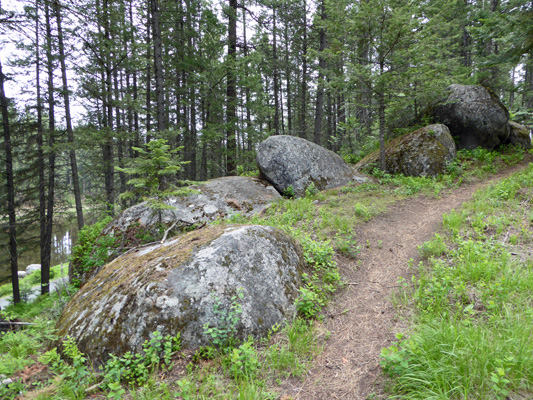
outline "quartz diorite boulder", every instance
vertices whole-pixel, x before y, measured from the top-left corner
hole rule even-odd
[[[205,324],[218,329],[226,329],[220,313],[230,311],[235,294],[242,293],[242,299],[236,300],[241,304],[242,313],[236,326],[238,339],[245,339],[249,334],[259,337],[267,334],[273,325],[293,316],[304,264],[301,250],[294,240],[275,227],[253,226],[214,226],[191,232],[168,242],[126,253],[106,266],[77,293],[64,310],[57,324],[59,337],[72,336],[81,350],[97,360],[106,359],[108,353],[122,354],[128,351],[139,351],[151,333],[157,330],[164,335],[181,333],[183,348],[193,348],[211,343],[204,333]]]
[[[512,121],[509,121],[510,130],[510,134],[507,142],[509,144],[521,147],[527,150],[531,148],[532,144],[530,134],[528,128]]]
[[[271,183],[281,194],[291,185],[297,197],[303,196],[307,187],[313,183],[318,190],[322,190],[345,185],[351,181],[364,182],[368,179],[357,173],[353,167],[345,162],[340,156],[318,145],[298,137],[281,135],[282,136],[272,136],[259,144],[257,148],[257,164],[262,177]]]
[[[440,124],[434,124],[422,128],[394,139],[387,143],[385,148],[386,162],[386,170],[390,173],[401,173],[408,176],[434,176],[444,173],[446,166],[456,157],[456,146],[448,128],[444,125]],[[379,149],[370,154],[359,162],[356,167],[364,170],[379,166]]]
[[[509,112],[496,95],[485,87],[453,84],[448,87],[449,97],[442,103],[434,107],[433,114],[437,121],[447,126],[450,130],[452,136],[456,138],[458,149],[473,149],[477,147],[481,147],[491,150],[504,143],[508,138],[510,131],[509,122]]]
[[[160,226],[169,227],[176,223],[175,228],[227,218],[235,214],[250,215],[261,212],[273,202],[281,198],[280,194],[267,182],[259,178],[232,176],[213,179],[190,187],[192,193],[179,197],[174,197],[164,200],[171,208],[160,210],[151,209],[146,201],[126,209],[103,229],[102,235],[108,235],[116,238],[117,253],[121,252],[123,248],[138,246],[142,233],[150,233],[159,238],[163,237],[158,231]],[[99,266],[87,271],[87,266],[73,262],[71,266],[72,276],[80,280],[82,286],[100,270]],[[113,259],[118,254],[112,254]]]
[[[210,180],[190,187],[194,192],[182,197],[172,197],[164,202],[172,208],[161,210],[157,212],[148,207],[148,203],[144,202],[129,208],[107,226],[103,233],[117,231],[124,232],[131,224],[138,223],[146,227],[152,226],[159,222],[167,225],[176,221],[182,224],[191,224],[219,219],[236,214],[251,215],[259,212],[266,208],[270,203],[281,198],[275,189],[266,182],[258,178],[234,176],[229,176]]]

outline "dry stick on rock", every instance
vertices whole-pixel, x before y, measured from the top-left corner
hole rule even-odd
[[[164,243],[166,240],[168,234],[176,225],[178,221],[175,221],[165,232],[163,238],[162,237],[161,243]]]
[[[164,243],[169,232],[169,231],[173,229],[178,222],[180,222],[185,226],[190,226],[195,225],[192,223],[187,221],[179,220],[178,220],[174,222],[174,224],[168,229],[167,229],[162,240],[160,241],[152,242],[141,245],[131,248],[127,251],[124,253],[120,255],[123,256],[133,251],[143,248],[151,246],[151,245],[160,244]],[[198,227],[198,230],[206,225],[205,221],[203,224]]]

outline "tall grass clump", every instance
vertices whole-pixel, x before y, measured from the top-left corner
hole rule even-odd
[[[382,351],[382,368],[391,378],[391,391],[400,399],[511,399],[515,392],[526,398],[533,397],[533,342],[531,334],[533,323],[533,258],[528,250],[533,243],[531,232],[533,201],[533,163],[526,170],[475,194],[473,201],[444,217],[445,237],[437,235],[433,240],[421,246],[421,254],[428,258],[421,263],[418,276],[413,279],[413,301],[415,309],[412,329],[406,334],[398,334],[396,343]],[[477,157],[493,159],[492,153],[478,152]]]

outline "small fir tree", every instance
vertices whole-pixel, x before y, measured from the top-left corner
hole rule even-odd
[[[150,208],[157,211],[174,208],[164,201],[172,196],[176,196],[183,195],[189,192],[187,189],[179,188],[174,185],[168,177],[182,171],[184,165],[188,163],[177,159],[176,154],[182,147],[171,150],[165,139],[150,140],[145,149],[134,147],[132,148],[139,153],[139,157],[131,160],[130,166],[125,168],[115,167],[117,171],[124,172],[132,177],[127,183],[133,187],[131,190],[121,194],[119,198],[124,200],[139,199],[147,200]],[[181,181],[178,183],[187,184]]]

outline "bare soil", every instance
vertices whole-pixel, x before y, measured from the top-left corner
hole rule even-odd
[[[432,238],[441,228],[443,215],[454,209],[460,208],[463,202],[470,200],[477,190],[491,183],[513,174],[528,165],[529,158],[516,166],[503,170],[487,181],[468,184],[435,198],[425,197],[412,198],[390,206],[387,212],[355,228],[357,241],[362,247],[357,260],[337,259],[344,281],[349,284],[333,299],[320,328],[326,336],[328,330],[331,336],[324,344],[324,350],[317,358],[303,381],[292,381],[281,398],[298,400],[323,399],[375,399],[387,397],[384,390],[384,380],[379,363],[380,350],[395,341],[395,333],[405,331],[407,327],[405,319],[400,318],[390,299],[398,289],[398,279],[402,277],[409,281],[413,273],[410,265],[417,265],[419,260],[417,247]]]

